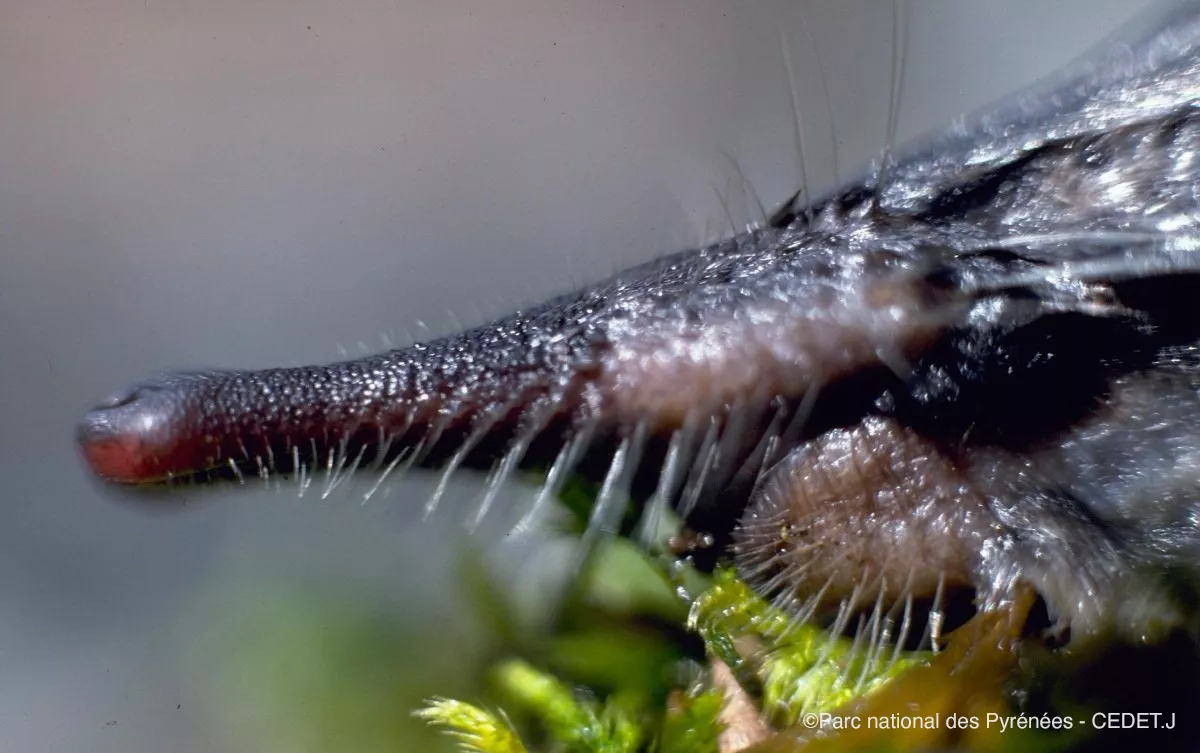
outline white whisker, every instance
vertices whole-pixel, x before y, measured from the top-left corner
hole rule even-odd
[[[648,426],[639,422],[630,434],[622,440],[615,453],[601,488],[593,505],[590,517],[582,538],[583,552],[588,553],[602,537],[616,533],[627,502],[633,475],[639,463],[644,442],[648,433]]]
[[[379,472],[387,461],[387,458],[393,443],[398,436],[403,436],[412,421],[411,411],[407,419],[406,427],[399,433],[386,430],[383,426],[378,426],[378,433],[379,435],[375,459],[372,465],[371,470],[375,472]]]
[[[721,426],[715,418],[710,420],[709,426],[700,447],[694,456],[680,500],[679,508],[682,518],[687,519],[697,506],[710,466],[714,463]]]
[[[881,580],[877,595],[876,601],[869,620],[867,624],[870,630],[870,642],[867,656],[863,663],[854,691],[855,695],[860,694],[865,683],[878,658],[878,654],[881,649],[880,636],[884,619],[883,608],[883,600],[886,589],[886,580]]]
[[[681,448],[684,430],[676,430],[671,437],[664,462],[664,467],[660,474],[654,494],[649,501],[645,512],[635,533],[635,537],[645,548],[652,548],[657,544],[663,518],[680,479],[682,467],[681,458]]]
[[[570,439],[566,441],[556,457],[532,506],[513,529],[511,535],[520,536],[533,530],[538,522],[549,512],[562,487],[590,444],[595,430],[595,423],[588,422],[581,425]]]
[[[237,479],[240,485],[245,485],[245,479],[240,470],[236,462],[231,457],[226,461],[229,467]]]
[[[327,499],[338,484],[341,474],[346,462],[348,447],[348,436],[344,435],[335,449],[331,449],[327,472],[326,485],[321,495],[321,499]]]
[[[823,663],[828,660],[837,642],[844,633],[855,608],[866,585],[869,574],[864,572],[863,576],[853,589],[849,597],[840,601],[838,614],[829,630],[829,637],[818,659],[818,663]]]
[[[532,413],[534,417],[528,421],[528,426],[520,431],[502,460],[498,468],[486,484],[486,492],[480,503],[475,516],[468,526],[468,530],[472,532],[481,524],[507,480],[525,455],[531,443],[546,427],[556,410],[553,404],[547,402],[526,412],[526,416]]]
[[[396,468],[399,465],[407,458],[411,458],[414,454],[409,450],[404,450],[396,455],[396,456],[379,475],[378,479],[374,483],[363,496],[363,504],[365,504],[380,488]]]
[[[845,687],[847,683],[855,662],[862,650],[862,643],[866,633],[865,624],[866,616],[860,614],[858,618],[858,624],[856,627],[849,651],[844,659],[841,673],[840,673],[836,682],[835,687],[839,690]]]
[[[912,624],[913,602],[913,597],[911,591],[906,590],[905,595],[904,608],[900,628],[896,635],[895,645],[888,663],[886,671],[890,671],[896,666],[908,637],[908,634]]]
[[[438,484],[425,505],[423,515],[424,519],[429,519],[436,509],[448,486],[451,477],[471,452],[478,446],[479,442],[493,430],[497,424],[507,413],[511,402],[494,409],[484,416],[477,419],[477,424],[471,431],[447,463],[440,477]]]
[[[943,611],[943,603],[945,583],[944,574],[939,574],[934,600],[929,616],[929,632],[932,651],[938,654],[941,650],[940,643],[945,620],[945,615]]]
[[[358,472],[362,466],[362,462],[368,447],[364,444],[359,450],[353,462],[347,467],[343,467],[331,485],[327,493],[331,493],[343,484]]]

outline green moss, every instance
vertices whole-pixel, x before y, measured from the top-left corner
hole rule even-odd
[[[497,665],[492,676],[506,710],[516,718],[529,720],[530,739],[546,742],[546,749],[571,753],[714,753],[722,726],[718,719],[724,697],[707,676],[688,684],[685,679],[688,660],[653,633],[636,631],[613,616],[617,614],[671,616],[701,638],[706,655],[725,661],[746,688],[759,691],[763,710],[776,725],[789,726],[805,713],[827,711],[875,691],[928,658],[920,653],[873,655],[847,638],[833,638],[820,628],[795,624],[793,618],[761,599],[730,570],[719,570],[710,580],[689,572],[688,583],[707,586],[691,600],[689,612],[647,555],[632,556],[629,542],[604,542],[585,578],[602,572],[582,590],[585,614],[576,614],[578,630],[569,626],[553,638],[550,650],[543,654],[545,670],[523,660],[506,660]],[[470,739],[474,745],[508,716],[483,716],[475,706],[461,706],[461,718],[448,722],[445,714],[424,717],[452,727],[460,739]],[[508,743],[498,737],[494,747],[470,748],[485,753],[509,753]],[[747,658],[739,649],[753,639],[757,649]]]
[[[689,694],[680,692],[674,696],[676,702],[669,705],[661,724],[657,750],[663,753],[711,753],[717,749],[718,737],[723,728],[717,719],[724,703],[723,695],[720,690],[711,689]]]
[[[504,713],[493,713],[463,702],[442,698],[436,698],[429,701],[427,705],[413,714],[429,724],[448,728],[448,734],[457,739],[461,749],[467,753],[528,753]]]
[[[678,694],[670,708],[656,718],[657,734],[652,737],[645,720],[648,710],[632,699],[616,694],[600,702],[520,660],[508,660],[497,667],[494,678],[500,692],[514,708],[532,716],[554,749],[570,753],[635,753],[648,748],[659,753],[714,753],[721,727],[717,720],[723,699],[719,691],[712,690],[690,694]],[[475,706],[445,699],[434,699],[416,715],[430,723],[447,727],[469,753],[526,753],[526,749],[504,714],[485,711]]]
[[[792,616],[772,606],[759,597],[729,569],[717,571],[712,586],[694,601],[688,625],[701,635],[709,652],[726,663],[743,684],[762,688],[763,709],[777,726],[793,725],[804,713],[829,711],[882,687],[910,668],[925,663],[928,657],[924,653],[902,652],[894,657],[890,651],[872,652],[848,639],[830,636],[829,632],[807,624],[797,624]],[[749,639],[757,639],[755,656],[748,658],[739,649]]]
[[[635,753],[642,738],[642,730],[637,718],[640,709],[634,704],[625,703],[617,693],[601,702],[576,691],[556,678],[520,660],[509,660],[497,666],[494,680],[501,694],[522,709],[533,714],[550,738],[571,753]]]

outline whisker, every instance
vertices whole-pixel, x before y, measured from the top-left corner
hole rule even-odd
[[[897,634],[892,654],[888,662],[886,671],[890,672],[897,664],[904,646],[907,640],[909,631],[911,630],[914,605],[912,592],[906,589],[904,603],[904,609],[899,630]]]
[[[477,419],[476,424],[450,459],[443,470],[438,483],[424,507],[423,517],[427,519],[431,517],[448,487],[451,478],[470,453],[475,449],[483,438],[493,431],[498,422],[508,413],[512,406],[512,401],[490,411]]]
[[[374,494],[375,490],[393,473],[397,474],[392,481],[402,478],[414,465],[424,458],[441,437],[450,420],[447,415],[443,415],[430,428],[406,453],[402,453],[391,463],[377,482],[367,493],[367,498]]]
[[[645,423],[639,422],[630,435],[623,439],[615,453],[608,472],[594,503],[589,521],[583,536],[584,543],[593,544],[603,535],[616,533],[620,519],[624,511],[624,503],[628,501],[628,494],[633,475],[640,460],[642,449],[649,430]]]
[[[833,578],[831,575],[818,591],[813,596],[808,599],[806,604],[797,615],[796,620],[797,625],[806,623],[810,621],[833,582]]]
[[[812,51],[823,94],[824,101],[829,119],[830,131],[830,152],[835,185],[841,183],[840,172],[838,164],[838,144],[836,127],[831,98],[828,86],[828,79],[824,67],[820,49],[811,33],[805,10],[805,6],[802,2],[799,6],[799,17],[802,31],[809,46]]]
[[[603,539],[617,531],[628,500],[628,493],[633,474],[639,462],[648,427],[644,422],[639,422],[630,433],[623,437],[614,452],[600,490],[592,506],[590,516],[567,573],[563,597],[559,603],[565,604],[571,601],[570,595],[583,587],[581,576],[594,556],[598,545]]]
[[[358,472],[362,465],[362,461],[367,451],[367,445],[362,445],[354,460],[349,466],[342,469],[331,484],[326,494],[330,494],[346,482],[350,478]]]
[[[775,400],[776,409],[769,424],[762,432],[762,436],[734,474],[733,478],[738,479],[751,474],[756,482],[761,479],[768,457],[777,446],[781,429],[787,416],[787,406],[781,401]]]
[[[1090,282],[1111,283],[1163,274],[1190,274],[1200,271],[1200,253],[1190,246],[1197,241],[1153,233],[1104,231],[1077,233],[1054,233],[1012,237],[987,244],[987,248],[969,249],[968,252],[992,249],[1025,249],[1069,243],[1087,243],[1121,248],[1122,252],[1101,257],[1057,262],[1052,266],[1034,268],[1000,276],[965,276],[960,288],[967,294],[993,293],[1011,289],[1036,288],[1040,286],[1063,287],[1068,284]]]
[[[327,472],[326,486],[321,495],[321,499],[327,499],[338,484],[338,480],[345,465],[348,452],[348,435],[343,435],[336,448],[330,450],[330,454]]]
[[[681,429],[672,433],[664,462],[664,467],[659,476],[654,494],[649,501],[635,534],[635,539],[647,549],[656,545],[663,518],[678,484],[683,466],[681,459],[681,446],[684,441],[683,435],[685,430]]]
[[[229,458],[226,462],[240,485],[245,485],[245,479],[240,470],[237,463],[233,458]]]
[[[640,422],[630,434],[623,439],[614,454],[604,481],[593,505],[589,519],[581,539],[580,554],[572,573],[576,575],[581,572],[586,562],[591,558],[598,543],[604,537],[616,533],[627,502],[630,483],[640,457],[641,449],[647,433],[647,426]]]
[[[862,648],[862,642],[866,633],[865,624],[866,619],[865,615],[860,614],[851,644],[843,663],[842,669],[836,681],[835,688],[839,690],[845,687]]]
[[[794,599],[795,595],[793,590],[780,587],[790,583],[794,583],[804,576],[811,563],[796,561],[783,568],[768,580],[764,585],[762,589],[764,593],[778,593]],[[764,571],[772,564],[765,558],[761,566]]]
[[[299,496],[303,496],[309,487],[310,488],[315,478],[316,470],[316,464],[319,457],[318,447],[315,438],[310,438],[310,444],[312,452],[311,456],[312,460],[307,466],[307,473],[300,491]]]
[[[728,416],[720,434],[714,459],[715,479],[718,483],[732,476],[732,465],[737,459],[737,452],[745,437],[750,433],[751,423],[757,419],[759,411],[751,406],[756,405],[759,401],[754,398],[739,398],[728,409]]]
[[[425,435],[410,448],[399,454],[393,459],[377,481],[366,493],[364,497],[364,502],[371,498],[393,473],[397,474],[392,481],[402,478],[411,468],[428,454],[441,437],[450,422],[450,418],[448,414],[443,413],[435,423],[429,427]]]
[[[555,407],[550,401],[545,401],[540,405],[525,412],[524,416],[534,415],[532,419],[522,422],[528,424],[526,428],[518,433],[509,450],[502,459],[497,471],[487,482],[486,491],[473,520],[468,526],[468,530],[473,532],[481,523],[493,504],[500,491],[528,450],[530,444],[545,428],[555,413]]]
[[[853,605],[858,599],[861,585],[861,581],[852,591],[850,596],[840,602],[837,615],[833,623],[828,630],[828,636],[816,662],[818,664],[823,664],[828,660],[845,631],[850,618],[853,612]]]
[[[789,93],[793,114],[794,137],[796,142],[800,183],[805,194],[811,196],[811,186],[808,180],[807,169],[807,155],[803,127],[803,122],[800,109],[795,75],[790,53],[790,45],[785,31],[781,30],[781,49],[789,84]],[[806,224],[811,225],[813,218],[812,202],[808,202],[805,210]]]
[[[904,0],[893,0],[892,78],[889,99],[886,139],[875,190],[875,207],[887,186],[887,174],[892,165],[904,79],[904,69],[907,53],[907,39],[908,7]]]
[[[821,391],[821,385],[814,381],[805,392],[788,425],[782,433],[775,447],[776,451],[783,450],[789,450],[797,444],[803,433],[804,427],[812,414]],[[783,458],[776,458],[773,453],[764,459],[759,476],[759,482],[776,467]]]
[[[382,469],[387,460],[391,447],[396,437],[401,436],[406,433],[413,420],[411,414],[407,419],[405,427],[399,432],[389,431],[382,426],[378,427],[379,440],[378,438],[378,449],[370,471],[378,472]]]
[[[340,447],[336,446],[330,446],[325,464],[325,485],[320,496],[321,500],[327,498],[336,473],[336,466],[341,462],[343,462],[341,458]]]
[[[1003,237],[990,238],[975,245],[967,245],[956,249],[959,255],[964,256],[997,250],[1036,249],[1062,244],[1095,244],[1099,246],[1125,247],[1131,245],[1141,245],[1160,244],[1164,250],[1171,250],[1172,246],[1167,242],[1175,236],[1161,231],[1132,231],[1103,229],[1105,230],[1059,231],[1011,235]],[[1187,243],[1181,250],[1193,250],[1192,243]],[[1060,264],[1071,264],[1071,261],[1055,263],[1056,270]]]
[[[401,470],[407,470],[414,465],[423,461],[434,449],[451,423],[453,417],[457,410],[443,410],[436,421],[431,425],[427,432],[417,444],[414,449],[411,462],[407,463]]]
[[[590,445],[595,432],[596,426],[594,422],[582,422],[571,438],[566,441],[558,453],[532,506],[516,525],[510,535],[519,536],[533,530],[537,522],[548,513],[566,481]]]
[[[932,606],[929,613],[927,628],[932,652],[936,654],[941,652],[940,642],[942,630],[944,626],[945,616],[943,612],[943,605],[945,581],[943,574],[939,574],[938,582]]]
[[[396,456],[380,474],[378,478],[363,496],[363,504],[365,504],[379,489],[392,472],[407,458],[411,460],[413,453],[411,449],[407,449],[395,455]]]
[[[301,462],[298,446],[292,444],[291,453],[293,472],[297,476],[298,497],[302,498],[307,487],[305,480],[307,468],[307,466]]]
[[[740,179],[744,191],[748,191],[758,210],[760,221],[746,228],[747,233],[757,229],[767,222],[768,218],[768,214],[762,201],[760,196],[746,176],[737,161],[727,152],[723,149],[718,149],[719,153],[728,161]]]
[[[881,649],[880,636],[884,619],[883,608],[883,601],[886,588],[886,579],[882,579],[877,595],[876,601],[869,620],[867,624],[871,632],[870,642],[867,656],[863,663],[854,691],[855,695],[859,695],[877,660],[878,653]]]
[[[714,185],[712,189],[722,209],[733,235],[736,236],[738,232],[738,228],[726,199]]]
[[[718,420],[713,417],[700,447],[694,456],[681,497],[679,507],[681,516],[687,519],[695,509],[699,501],[710,468],[718,451],[718,441],[720,433],[720,428]]]

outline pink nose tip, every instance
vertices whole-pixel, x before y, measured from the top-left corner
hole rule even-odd
[[[88,413],[79,424],[76,431],[76,438],[83,456],[93,473],[99,477],[114,483],[133,484],[149,480],[147,473],[149,469],[142,439],[129,425],[129,414],[138,400],[137,390],[107,400]]]
[[[169,475],[171,461],[177,461],[178,442],[170,441],[181,416],[187,413],[185,394],[189,379],[185,377],[165,375],[146,380],[103,401],[85,415],[76,428],[76,439],[84,459],[95,475],[109,482],[121,484],[139,484],[157,481]]]

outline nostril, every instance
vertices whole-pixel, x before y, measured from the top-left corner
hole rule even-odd
[[[129,405],[135,402],[141,396],[142,388],[135,388],[115,393],[104,399],[92,408],[92,412],[107,410]]]
[[[167,374],[148,378],[132,386],[114,393],[102,400],[91,409],[93,413],[129,406],[154,395],[187,384],[199,375],[185,374]]]

